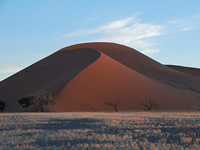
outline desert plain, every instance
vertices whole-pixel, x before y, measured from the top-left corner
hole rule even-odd
[[[91,150],[96,149],[104,149],[108,150],[113,149],[123,149],[127,150],[138,149],[148,149],[152,150],[159,149],[178,149],[176,150],[189,149],[196,150],[200,149],[200,112],[119,112],[121,113],[111,112],[69,112],[67,113],[4,113],[0,114],[0,149],[14,149],[18,150],[25,149],[34,149],[47,150],[60,149],[64,150],[71,149],[87,149]]]

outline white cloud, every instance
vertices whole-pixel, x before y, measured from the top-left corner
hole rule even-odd
[[[199,29],[200,19],[200,14],[196,15],[195,15],[187,17],[174,20],[172,20],[168,21],[168,24],[167,25],[170,30],[171,33],[175,33],[179,32],[190,31],[194,30]]]
[[[188,31],[193,29],[190,27],[186,27],[181,30],[183,31]]]
[[[116,29],[118,30],[112,29],[110,30],[105,33],[103,37],[98,39],[100,41],[111,41],[127,45],[131,46],[135,46],[132,44],[136,43],[140,44],[138,43],[144,44],[143,40],[146,38],[148,38],[156,36],[161,35],[161,33],[162,27],[157,25],[146,24],[140,23],[134,23],[133,25],[124,27],[122,28]],[[148,43],[146,44],[150,45]],[[147,40],[145,41],[148,42]],[[140,46],[139,48],[141,48]]]
[[[122,28],[133,21],[135,18],[133,17],[129,18],[126,18],[128,19],[114,21],[106,25],[100,27],[101,30],[113,30]]]
[[[152,43],[148,40],[147,39],[157,36],[162,35],[162,31],[164,27],[160,25],[156,25],[148,23],[142,23],[135,17],[131,17],[121,20],[117,20],[98,27],[97,28],[89,29],[90,30],[77,31],[63,35],[64,38],[83,36],[96,35],[96,39],[93,39],[93,41],[106,42],[113,42],[126,45],[145,52],[151,53],[158,52],[158,50],[153,50],[153,43]],[[148,49],[152,49],[151,51]]]
[[[157,49],[147,49],[140,51],[144,54],[150,54],[159,52],[159,50]]]
[[[68,33],[63,36],[64,38],[68,37],[79,36],[84,36],[92,34],[95,34],[100,32],[104,32],[106,31],[116,29],[114,30],[121,28],[127,24],[132,20],[134,19],[133,16],[132,18],[128,18],[123,20],[114,21],[105,25],[92,29],[81,31],[77,31],[70,33]]]

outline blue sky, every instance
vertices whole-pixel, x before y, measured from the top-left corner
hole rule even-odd
[[[157,0],[0,0],[0,81],[39,60],[64,47],[74,44],[85,42],[94,42],[98,41],[109,42],[113,42],[126,45],[136,49],[155,60],[163,64],[170,64],[200,68],[200,8],[200,0],[169,0],[165,1]]]

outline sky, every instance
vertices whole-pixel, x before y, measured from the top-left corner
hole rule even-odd
[[[141,52],[151,58],[163,64],[169,64],[192,67],[200,68],[200,0],[168,0],[164,1],[160,0],[0,0],[0,81],[8,77],[26,67],[51,54],[64,47],[79,43],[90,42],[112,42],[122,44],[133,48]]]

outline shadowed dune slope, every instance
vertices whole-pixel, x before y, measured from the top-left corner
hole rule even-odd
[[[191,75],[195,76],[200,77],[200,69],[196,68],[186,67],[180,66],[170,65],[166,65],[166,66],[171,68],[185,73]]]
[[[143,110],[144,108],[141,103],[149,104],[149,97],[158,105],[160,110],[171,109],[179,110],[194,109],[198,109],[200,106],[199,100],[185,94],[174,88],[145,76],[129,68],[106,55],[102,53],[99,59],[86,68],[70,81],[62,91],[57,97],[57,104],[51,107],[51,110],[58,111],[93,111],[114,110],[114,108],[105,105],[104,102],[110,102],[121,101],[118,107],[119,110]]]
[[[94,43],[96,42],[92,43],[86,43],[74,45],[62,49],[59,51],[63,51],[69,49],[82,47],[93,48],[107,55],[128,67],[138,72],[151,78],[167,84],[189,94],[193,93],[198,96],[200,96],[200,77],[198,76],[194,76],[190,74],[186,74],[170,67],[165,66],[157,62],[152,59],[133,49],[129,47],[113,43],[106,43],[102,42]]]
[[[0,84],[0,99],[5,101],[7,105],[6,111],[18,111],[23,110],[16,100],[18,100],[23,97],[34,93],[35,90],[43,90],[52,93],[56,97],[59,93],[71,79],[86,67],[99,58],[100,54],[99,52],[93,49],[87,48],[81,48],[79,49],[75,49],[67,51],[59,51],[30,66],[10,77],[4,80]]]

